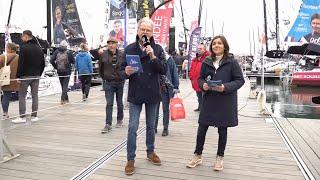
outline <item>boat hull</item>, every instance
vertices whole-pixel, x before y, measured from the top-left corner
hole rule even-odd
[[[309,86],[320,86],[320,70],[316,70],[318,71],[307,71],[297,72],[293,73],[292,83],[291,83],[292,85]]]

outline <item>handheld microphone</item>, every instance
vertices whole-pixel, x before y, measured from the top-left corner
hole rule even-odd
[[[149,45],[151,45],[149,38],[145,35],[144,34],[141,38],[144,48],[145,47]]]

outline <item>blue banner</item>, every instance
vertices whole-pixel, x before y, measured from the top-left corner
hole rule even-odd
[[[196,54],[198,50],[198,46],[200,42],[201,32],[201,27],[198,27],[194,29],[191,35],[189,45],[189,51],[188,55],[189,55],[188,59],[189,63],[189,67],[190,69],[192,58],[193,60],[196,56]]]
[[[310,43],[314,43],[319,44],[320,42],[320,14],[320,0],[304,0],[303,3],[300,8],[299,13],[296,19],[285,40],[287,42],[295,42]]]

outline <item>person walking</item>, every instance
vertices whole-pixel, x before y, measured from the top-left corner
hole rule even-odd
[[[6,65],[10,66],[10,84],[8,85],[2,86],[1,89],[3,91],[3,95],[1,103],[2,104],[3,114],[3,119],[8,119],[9,115],[8,111],[11,97],[11,94],[14,92],[19,91],[19,84],[16,79],[17,68],[18,68],[19,55],[16,53],[18,49],[18,45],[17,45],[13,43],[7,43],[6,48],[7,54],[4,54],[0,56],[0,68],[4,67],[6,62]]]
[[[108,49],[104,51],[99,51],[102,57],[99,61],[99,73],[101,77],[105,83],[104,84],[105,98],[107,103],[106,108],[106,120],[105,127],[101,131],[101,133],[106,133],[112,130],[112,117],[113,109],[114,95],[116,95],[117,109],[117,122],[116,127],[121,127],[123,123],[123,99],[122,101],[123,96],[123,92],[125,79],[119,75],[123,62],[123,53],[118,48],[118,40],[115,38],[109,38],[107,42]]]
[[[64,104],[69,103],[68,92],[68,87],[71,73],[72,69],[72,64],[74,64],[75,60],[73,56],[73,52],[67,49],[67,47],[68,43],[64,40],[60,42],[60,47],[54,51],[51,57],[50,62],[57,71],[59,78],[59,79],[61,86],[62,91],[61,98],[61,102],[62,106]]]
[[[87,100],[89,94],[91,83],[93,68],[92,59],[88,52],[88,48],[86,44],[85,43],[81,43],[80,46],[80,52],[76,55],[75,60],[75,68],[78,73],[79,78],[81,82],[82,96],[82,100],[85,101]]]
[[[197,55],[192,61],[190,70],[189,77],[191,81],[193,89],[197,92],[196,93],[198,100],[198,107],[193,111],[200,111],[202,102],[202,91],[199,86],[198,81],[199,76],[202,63],[205,59],[206,57],[210,55],[209,51],[206,50],[206,46],[203,44],[199,44],[198,46],[198,50]]]
[[[31,88],[32,104],[31,121],[34,122],[38,121],[39,119],[37,115],[38,107],[38,91],[40,78],[44,70],[45,65],[45,61],[44,54],[42,50],[37,42],[33,37],[31,30],[25,30],[22,34],[21,38],[24,44],[20,47],[19,56],[18,67],[16,76],[19,80],[18,79],[18,83],[20,83],[19,96],[19,112],[20,116],[17,118],[12,120],[13,123],[26,123],[26,97],[29,85]]]
[[[219,139],[218,140],[218,148],[216,156],[216,161],[212,170],[219,171],[223,170],[223,163],[224,153],[227,141],[227,127],[234,127],[238,125],[238,114],[237,91],[245,83],[243,76],[242,71],[238,63],[234,58],[232,54],[229,53],[229,46],[225,37],[220,35],[214,37],[211,43],[210,48],[211,55],[202,63],[199,79],[198,79],[200,88],[204,91],[202,108],[200,109],[200,113],[198,123],[199,124],[197,133],[196,146],[194,153],[194,157],[187,163],[187,167],[192,168],[202,163],[202,153],[206,135],[209,126],[213,126],[218,128]],[[222,84],[219,86],[209,86],[211,80],[221,80]]]
[[[168,130],[169,122],[169,109],[170,99],[174,97],[175,94],[179,92],[179,77],[177,68],[175,63],[172,57],[165,53],[167,61],[166,62],[167,66],[167,70],[166,75],[161,75],[160,80],[161,97],[163,114],[163,129],[162,136],[168,136],[169,132]],[[159,102],[157,110],[157,114],[155,124],[155,133],[157,133],[157,130],[159,115],[160,102]]]
[[[161,96],[160,92],[159,75],[166,75],[166,68],[165,59],[162,47],[154,42],[153,31],[154,24],[152,20],[148,18],[141,18],[138,23],[136,41],[125,48],[125,55],[138,55],[142,66],[142,72],[136,72],[136,67],[128,66],[125,60],[123,67],[121,74],[129,79],[129,89],[128,93],[129,111],[129,120],[127,142],[127,162],[125,168],[125,174],[130,175],[135,174],[135,167],[134,165],[136,154],[135,155],[136,147],[137,132],[139,125],[140,115],[143,103],[145,105],[146,119],[146,132],[147,158],[153,165],[161,165],[161,160],[154,151],[155,147],[154,143],[155,139],[155,125],[156,115]]]

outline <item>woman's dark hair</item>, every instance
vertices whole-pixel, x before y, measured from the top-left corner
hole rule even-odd
[[[228,56],[229,54],[229,45],[226,39],[223,35],[219,35],[214,37],[213,38],[210,44],[209,51],[210,49],[212,59],[215,59],[216,55],[213,51],[212,46],[214,40],[219,39],[221,40],[224,46],[224,51],[222,59],[223,58],[224,58]]]
[[[318,13],[316,13],[312,15],[311,18],[310,22],[311,24],[313,20],[316,19],[320,19],[320,14]]]

